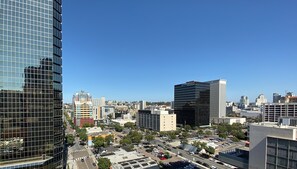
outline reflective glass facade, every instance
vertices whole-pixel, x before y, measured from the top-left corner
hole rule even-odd
[[[63,158],[64,132],[62,118],[62,31],[62,4],[61,0],[0,0],[0,107],[0,167],[15,168],[63,168]]]
[[[177,124],[196,126],[207,125],[209,124],[210,114],[210,84],[207,82],[198,82],[193,81],[182,84],[176,85],[175,84],[174,91],[174,111],[176,115],[177,120]]]

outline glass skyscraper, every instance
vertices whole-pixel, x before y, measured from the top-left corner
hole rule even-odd
[[[183,84],[175,85],[174,90],[174,111],[176,115],[177,120],[177,124],[195,126],[208,125],[210,120],[210,83],[208,82],[201,82],[191,81]]]
[[[0,0],[0,107],[0,168],[63,168],[64,133],[62,117],[62,37],[62,4],[61,0]]]

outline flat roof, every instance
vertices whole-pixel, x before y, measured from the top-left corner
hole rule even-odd
[[[261,122],[259,123],[252,123],[249,125],[256,126],[271,127],[275,128],[288,129],[297,129],[297,127],[295,126],[282,125],[277,123],[278,122]]]
[[[140,158],[138,159],[125,161],[112,165],[112,168],[115,169],[138,169],[149,168],[154,166],[158,166],[157,162],[156,162],[150,158],[148,157],[143,157],[145,158]]]
[[[110,160],[112,164],[117,163],[119,163],[125,161],[133,160],[137,159],[142,158],[145,156],[135,151],[128,152],[121,148],[119,149],[118,150],[113,152],[115,154],[111,155],[105,157],[109,159],[110,159]]]

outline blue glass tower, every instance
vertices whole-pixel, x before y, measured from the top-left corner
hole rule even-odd
[[[64,133],[62,117],[62,4],[61,0],[0,0],[0,106],[0,168],[63,168]]]

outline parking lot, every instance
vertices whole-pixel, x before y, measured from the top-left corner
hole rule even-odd
[[[154,151],[150,152],[145,151],[148,149],[142,147],[140,148],[137,149],[138,152],[143,154],[147,157],[149,157],[157,161],[158,162],[162,161],[162,163],[166,163],[173,162],[181,161],[182,159],[177,156],[175,155],[177,154],[169,153],[172,157],[168,159],[161,160],[157,155],[159,154],[155,152]],[[159,152],[161,152],[165,153],[167,151],[159,147],[157,148]]]

